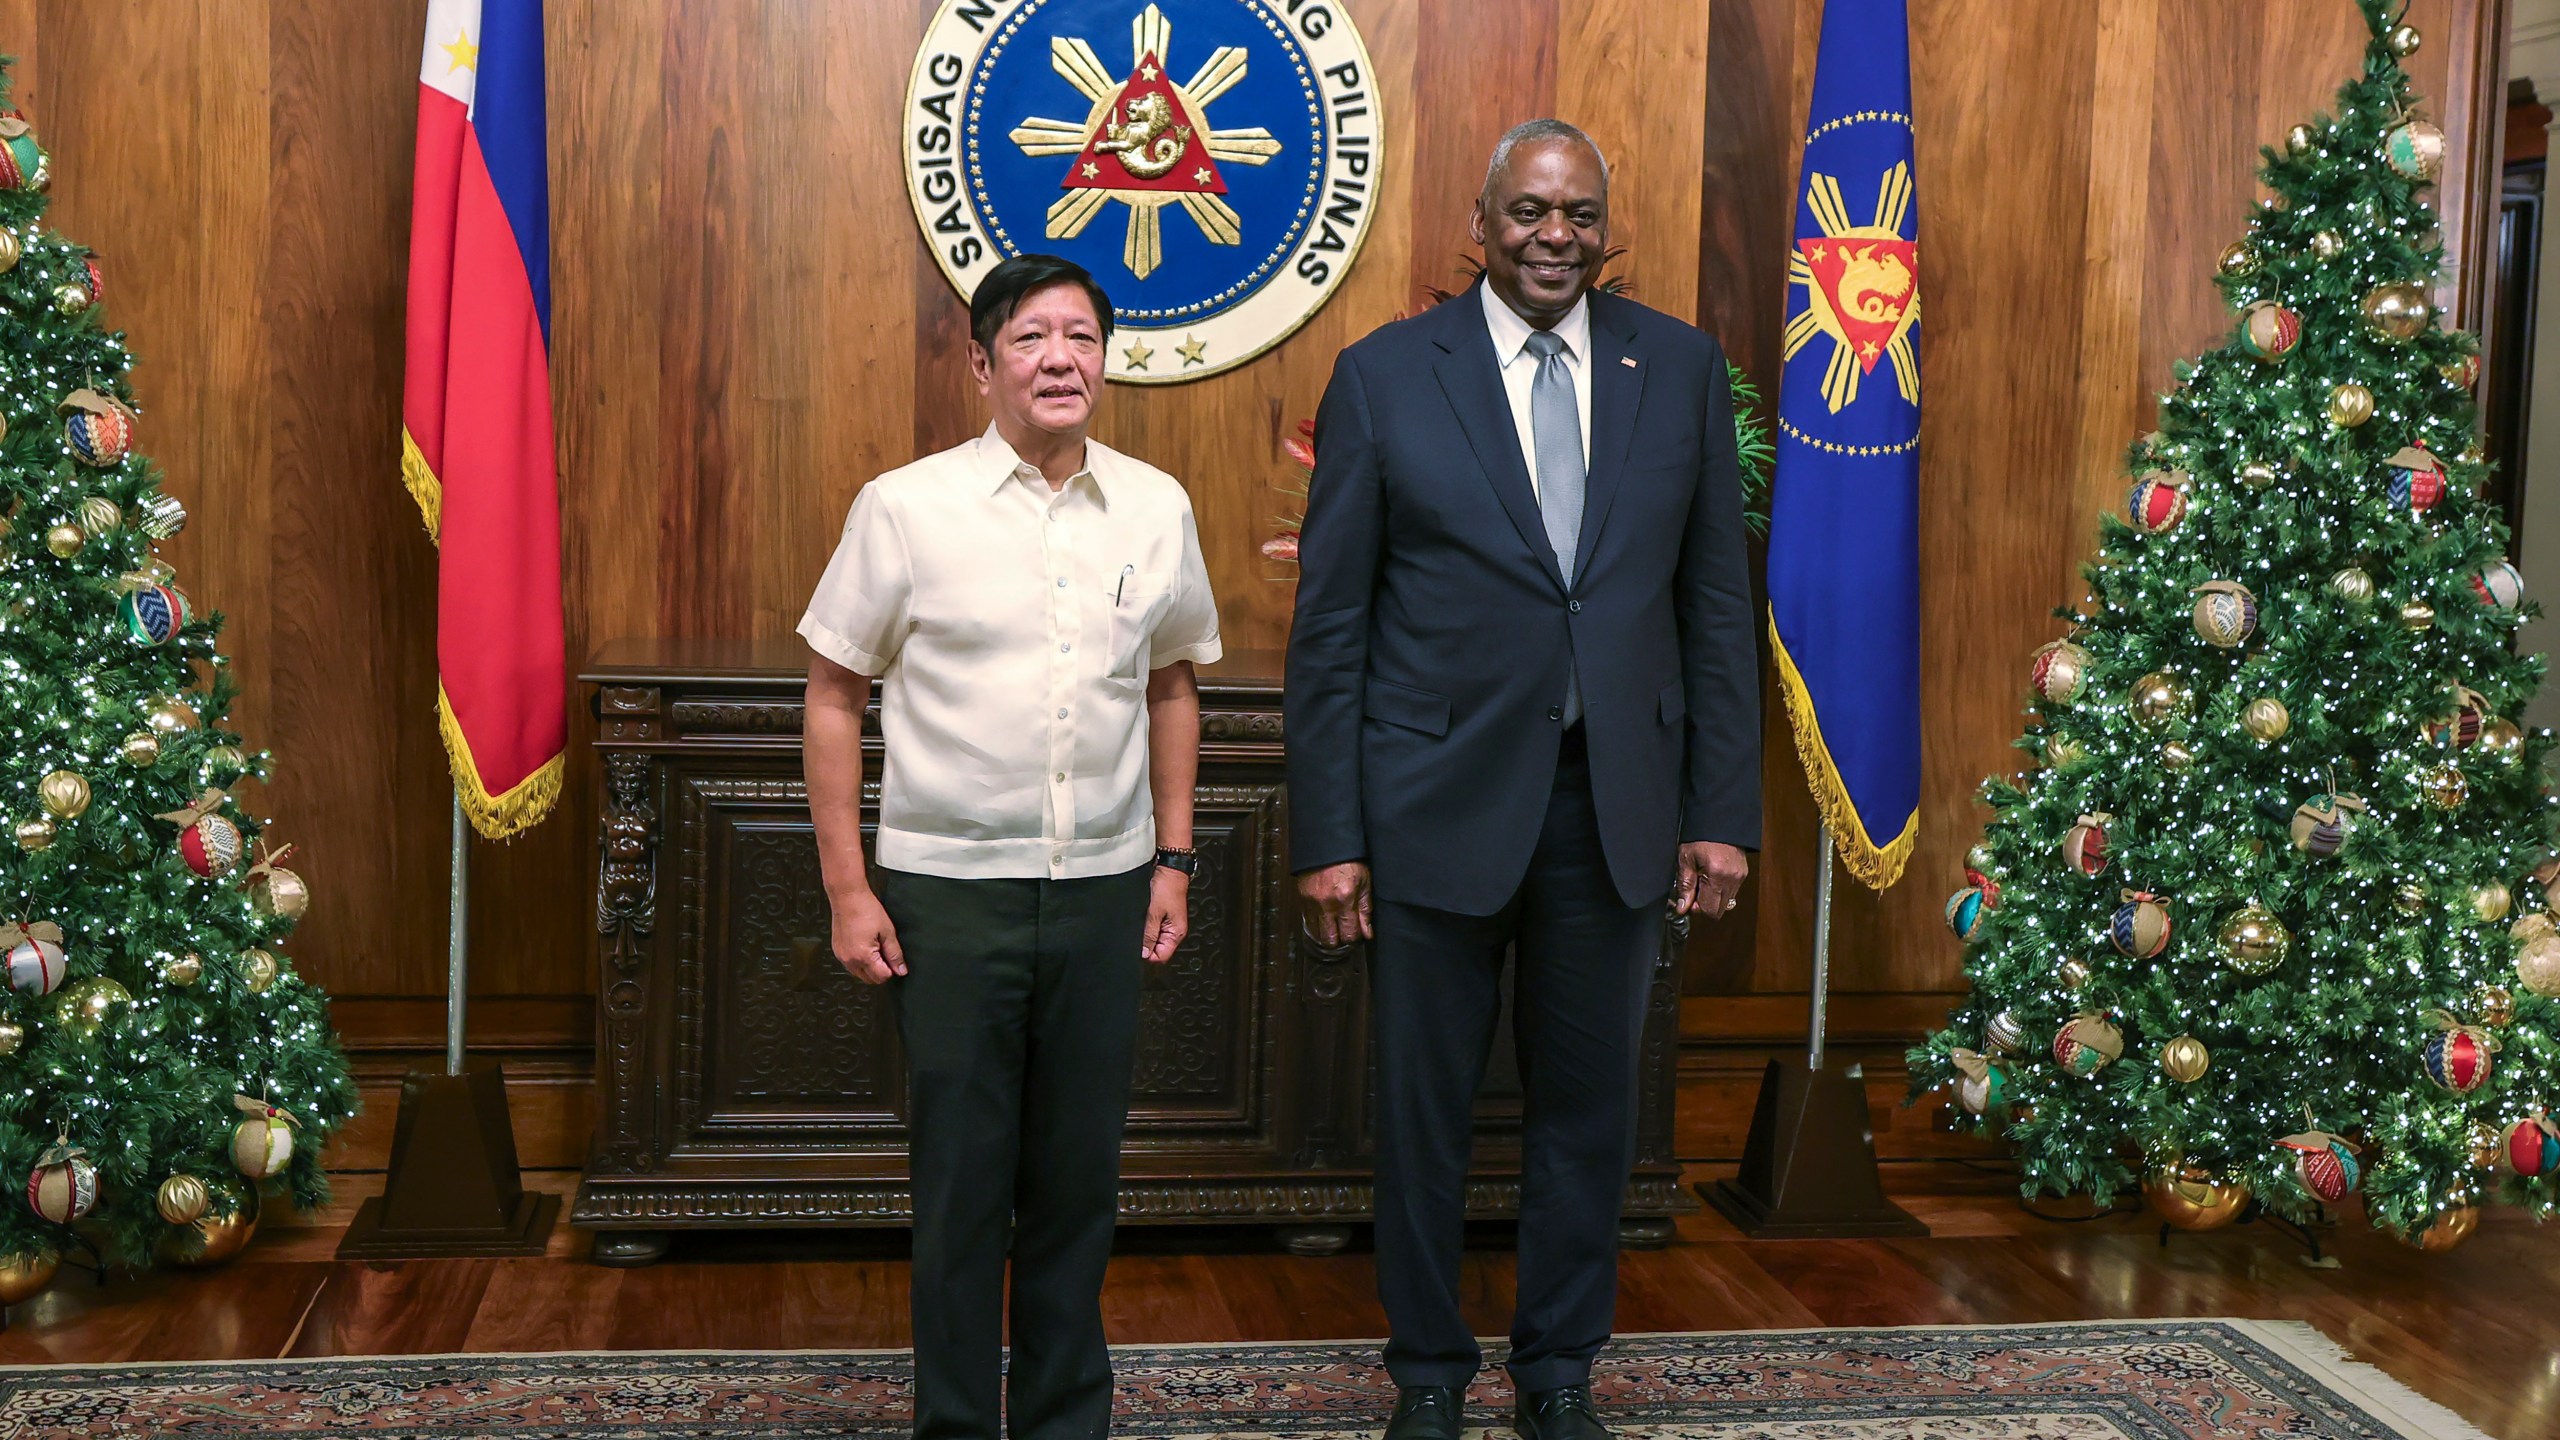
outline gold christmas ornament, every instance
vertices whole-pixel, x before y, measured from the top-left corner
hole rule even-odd
[[[2392,128],[2385,136],[2385,157],[2390,167],[2403,178],[2415,181],[2431,181],[2440,173],[2447,151],[2447,138],[2440,128],[2425,120],[2412,119]]]
[[[1964,864],[1968,870],[1988,875],[1994,868],[1995,858],[1989,847],[1983,844],[1976,844],[1967,851]]]
[[[2257,599],[2245,586],[2230,580],[2213,580],[2195,587],[2192,592],[2196,597],[2191,614],[2192,627],[2199,638],[2218,648],[2234,648],[2245,642],[2257,629],[2260,611]]]
[[[234,1129],[232,1144],[233,1161],[242,1174],[253,1180],[263,1180],[283,1172],[292,1159],[298,1122],[289,1112],[252,1097],[235,1094],[234,1105],[245,1117]]]
[[[272,986],[279,973],[279,963],[272,953],[262,948],[254,948],[242,953],[238,961],[243,982],[252,993],[263,994]]]
[[[211,1198],[203,1181],[191,1175],[173,1174],[161,1183],[156,1192],[155,1203],[158,1214],[169,1224],[182,1226],[192,1224],[206,1213]]]
[[[0,226],[0,274],[14,269],[22,257],[23,247],[15,232]]]
[[[2078,956],[2067,956],[2058,968],[2059,979],[2066,989],[2075,992],[2083,990],[2092,977],[2091,967]]]
[[[91,496],[82,501],[76,512],[77,523],[91,536],[110,535],[120,529],[123,523],[121,510],[113,501],[101,496]]]
[[[2186,1231],[2209,1231],[2229,1224],[2236,1220],[2250,1200],[2250,1191],[2243,1182],[2217,1182],[2202,1167],[2179,1164],[2152,1175],[2144,1184],[2145,1197],[2166,1225]]]
[[[2332,389],[2325,412],[2332,423],[2342,428],[2356,428],[2370,420],[2374,412],[2375,400],[2372,392],[2359,382],[2345,382]]]
[[[11,1022],[0,1021],[0,1056],[12,1055],[16,1053],[24,1041],[25,1035],[23,1028]]]
[[[16,1305],[32,1298],[46,1288],[54,1277],[58,1267],[58,1257],[45,1253],[21,1252],[0,1256],[0,1306]]]
[[[2515,1016],[2515,998],[2512,991],[2503,986],[2490,984],[2478,987],[2471,995],[2471,1009],[2480,1024],[2496,1027],[2511,1025]]]
[[[86,811],[92,799],[90,788],[84,777],[68,769],[59,769],[46,774],[39,783],[39,796],[46,810],[58,819],[74,819]]]
[[[2430,767],[2419,775],[2417,783],[2421,797],[2430,807],[2448,811],[2462,807],[2468,799],[2468,781],[2458,767],[2448,763]]]
[[[2524,739],[2523,731],[2513,721],[2501,717],[2491,719],[2483,725],[2477,744],[2480,753],[2498,760],[2510,762],[2521,757]]]
[[[2415,54],[2422,46],[2422,34],[2415,26],[2403,23],[2397,26],[2389,32],[2387,43],[2394,55],[2405,59]]]
[[[202,975],[203,963],[200,954],[188,952],[175,957],[162,967],[162,976],[168,983],[182,987],[193,985]]]
[[[2480,1217],[2478,1207],[2467,1204],[2456,1204],[2434,1214],[2429,1223],[2414,1236],[2386,1226],[2385,1233],[2402,1243],[2427,1254],[2440,1254],[2456,1248],[2476,1231]]]
[[[120,759],[138,768],[147,768],[155,764],[160,754],[160,743],[157,737],[147,731],[137,731],[125,737],[119,748]]]
[[[46,544],[48,551],[58,558],[69,559],[77,556],[84,547],[87,539],[85,532],[77,524],[66,522],[49,527],[46,536]]]
[[[295,847],[288,845],[281,850],[266,854],[250,870],[245,879],[253,909],[262,915],[298,922],[308,910],[311,895],[306,883],[293,871],[281,868],[278,862],[290,856]]]
[[[2289,949],[2290,935],[2279,918],[2253,899],[2225,919],[2218,933],[2228,963],[2243,975],[2257,977],[2271,973],[2282,965]]]
[[[2433,309],[2424,290],[2413,284],[2394,282],[2376,286],[2366,294],[2361,306],[2363,317],[2371,333],[2393,344],[2405,344],[2426,332],[2433,318]]]
[[[2044,750],[2045,759],[2050,767],[2057,769],[2069,769],[2086,759],[2085,748],[2077,741],[2063,735],[2057,734],[2048,737]]]
[[[2346,243],[2338,232],[2325,229],[2314,234],[2309,243],[2309,247],[2315,258],[2324,262],[2335,260],[2345,253]]]
[[[2544,935],[2524,944],[2517,957],[2518,982],[2522,989],[2542,998],[2560,998],[2560,935]]]
[[[2263,743],[2270,743],[2283,737],[2290,729],[2290,714],[2282,702],[2272,697],[2260,697],[2253,700],[2245,707],[2242,717],[2243,728],[2254,738]]]
[[[219,745],[208,748],[203,757],[203,767],[207,782],[229,786],[244,778],[251,778],[248,759],[239,746]]]
[[[159,697],[152,702],[145,715],[147,728],[164,735],[178,735],[197,729],[201,723],[196,711],[178,697]]]
[[[2510,927],[2509,935],[2521,945],[2560,933],[2560,924],[2550,912],[2537,910],[2520,916]]]
[[[69,283],[58,287],[54,293],[54,305],[57,312],[66,317],[77,317],[86,311],[92,303],[91,293],[85,286],[75,283]]]
[[[2192,1083],[2205,1075],[2210,1067],[2210,1054],[2205,1046],[2191,1036],[2180,1036],[2169,1041],[2162,1048],[2160,1062],[2163,1072],[2180,1083]]]
[[[2260,264],[2260,258],[2254,247],[2246,240],[2234,242],[2221,253],[2218,262],[2218,269],[2221,274],[2231,277],[2243,277],[2256,273]]]
[[[42,852],[51,846],[57,835],[56,822],[48,816],[38,815],[18,821],[14,827],[15,839],[22,849],[30,853]]]
[[[2395,891],[2393,899],[2394,907],[2406,914],[2416,915],[2424,912],[2428,906],[2428,896],[2423,888],[2413,883],[2400,885]]]
[[[2317,144],[2317,133],[2308,124],[2296,124],[2287,131],[2285,139],[2286,148],[2289,154],[2298,158],[2309,154]]]
[[[2376,594],[2373,578],[2360,567],[2350,566],[2337,571],[2330,579],[2329,586],[2332,594],[2348,604],[2359,607],[2370,604]]]
[[[2196,761],[2196,752],[2187,744],[2176,739],[2163,743],[2160,752],[2160,758],[2163,766],[2173,771],[2183,771],[2189,769]]]
[[[2467,1132],[2467,1155],[2471,1166],[2480,1169],[2495,1169],[2504,1157],[2505,1147],[2498,1129],[2486,1122],[2474,1120],[2469,1126]]]
[[[2185,713],[2190,701],[2190,694],[2182,681],[2168,672],[2151,672],[2137,681],[2128,695],[2128,707],[2136,721],[2148,728],[2158,730]]]
[[[161,1259],[175,1266],[197,1268],[219,1264],[239,1254],[256,1235],[260,1207],[255,1190],[218,1176],[205,1182],[208,1190],[224,1204],[221,1213],[209,1213],[187,1226],[171,1230],[157,1248]]]
[[[2399,618],[2403,627],[2413,632],[2421,632],[2431,629],[2436,618],[2434,608],[2423,601],[2412,601],[2399,608]]]
[[[2483,922],[2494,923],[2508,915],[2512,904],[2512,892],[2504,882],[2492,881],[2474,888],[2471,893],[2471,902],[2475,912]]]
[[[113,1016],[113,1006],[131,1003],[132,996],[117,982],[103,975],[74,982],[57,992],[52,1002],[55,1023],[67,1032],[84,1039],[94,1037]]]
[[[2262,491],[2273,485],[2280,477],[2276,467],[2263,461],[2251,461],[2240,466],[2236,473],[2236,478],[2244,487],[2254,491]]]

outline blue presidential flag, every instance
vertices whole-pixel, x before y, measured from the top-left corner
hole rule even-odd
[[[1916,840],[1920,769],[1916,500],[1921,390],[1917,232],[1905,0],[1827,0],[1802,165],[1803,183],[1791,254],[1768,559],[1772,646],[1800,757],[1846,866],[1865,884],[1881,889],[1897,879]]]

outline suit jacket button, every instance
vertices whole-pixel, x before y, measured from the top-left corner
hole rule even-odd
[[[1551,706],[1547,713],[1547,717],[1552,721],[1560,721],[1563,716],[1563,708],[1559,706]]]
[[[1579,613],[1582,608],[1581,604],[1578,599],[1572,599],[1568,601],[1568,611],[1572,613]]]

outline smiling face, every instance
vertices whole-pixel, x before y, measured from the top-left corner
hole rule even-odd
[[[1489,183],[1472,219],[1471,234],[1484,248],[1487,282],[1501,299],[1535,327],[1548,328],[1568,313],[1596,276],[1607,246],[1606,180],[1599,156],[1587,145],[1559,138],[1519,144]]]
[[[970,363],[981,394],[990,401],[1001,431],[1040,431],[1055,436],[1081,436],[1090,424],[1104,364],[1103,329],[1090,297],[1079,283],[1062,282],[1045,286],[1022,297],[989,348],[970,342]]]

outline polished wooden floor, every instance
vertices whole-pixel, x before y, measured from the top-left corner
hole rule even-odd
[[[2348,1221],[2327,1238],[2336,1267],[2315,1269],[2298,1243],[2261,1225],[2160,1243],[2156,1225],[2136,1214],[2060,1223],[2024,1212],[2001,1178],[1958,1165],[1889,1166],[1900,1199],[1933,1228],[1930,1238],[1881,1242],[1748,1243],[1710,1212],[1685,1218],[1674,1246],[1624,1258],[1618,1317],[1621,1332],[2030,1321],[2214,1315],[2302,1320],[2503,1440],[2560,1436],[2560,1235],[2500,1213],[2456,1253],[2424,1257]],[[332,1259],[339,1223],[368,1187],[353,1176],[329,1214],[269,1226],[249,1253],[223,1269],[115,1280],[102,1286],[67,1269],[49,1292],[11,1312],[0,1363],[75,1363],[255,1356],[655,1348],[861,1348],[905,1345],[908,1278],[898,1235],[843,1233],[698,1238],[652,1268],[608,1271],[586,1262],[582,1235],[563,1230],[545,1259],[342,1265]],[[1383,1333],[1368,1254],[1306,1260],[1275,1252],[1260,1232],[1127,1231],[1104,1297],[1115,1342],[1352,1338]],[[1513,1273],[1498,1233],[1468,1256],[1468,1305],[1481,1334],[1505,1330]]]

